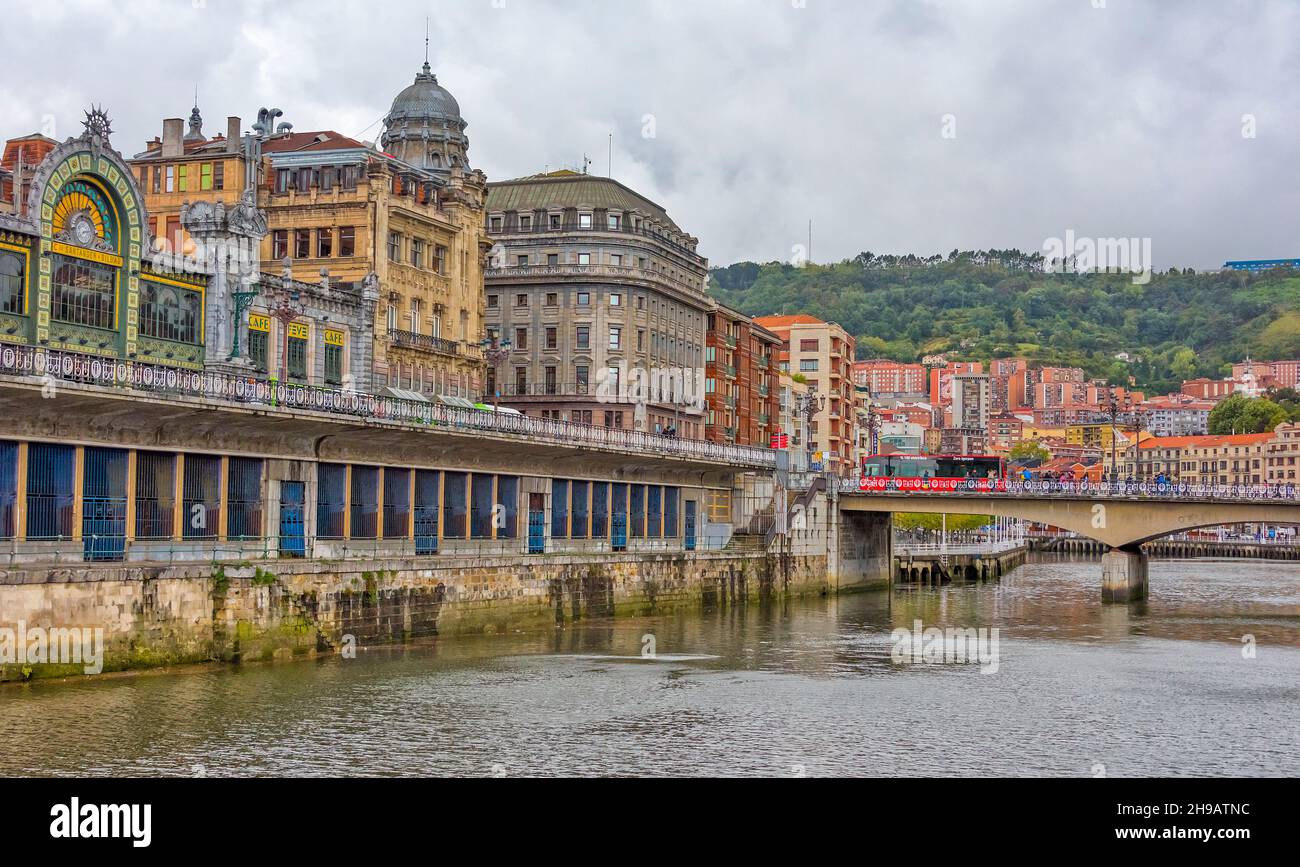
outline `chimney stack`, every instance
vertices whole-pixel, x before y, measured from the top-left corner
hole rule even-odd
[[[232,116],[227,118],[226,148],[228,153],[238,153],[241,148],[241,144],[242,126],[240,117]]]
[[[183,156],[184,152],[183,142],[184,132],[184,120],[180,118],[168,118],[163,121],[163,135],[161,156],[165,158],[173,158]]]

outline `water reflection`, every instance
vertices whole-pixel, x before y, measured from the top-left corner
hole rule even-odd
[[[1099,763],[1112,775],[1300,775],[1300,568],[1293,564],[1196,561],[1152,564],[1152,600],[1141,606],[1101,606],[1097,562],[1035,561],[1001,582],[731,607],[674,616],[591,622],[564,631],[450,640],[364,651],[360,657],[0,689],[0,715],[7,747],[0,755],[0,774],[326,775],[829,775],[1087,775]],[[969,665],[896,665],[891,659],[891,630],[925,625],[999,628],[1001,661],[996,675]],[[1243,634],[1259,644],[1256,659],[1242,658]],[[651,634],[656,658],[642,658]]]

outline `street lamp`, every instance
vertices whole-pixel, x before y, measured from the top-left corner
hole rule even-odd
[[[809,453],[809,469],[811,472],[811,453],[815,450],[813,440],[811,436],[811,428],[815,416],[825,408],[826,396],[821,394],[807,392],[796,396],[796,413],[803,421],[803,432],[805,439],[806,449]]]
[[[1116,429],[1118,410],[1118,402],[1112,391],[1112,394],[1109,405],[1112,439],[1112,444],[1111,455],[1112,459],[1111,474],[1111,484],[1117,483],[1119,478],[1117,462],[1117,438]]]
[[[486,361],[493,373],[493,401],[494,411],[499,409],[500,384],[497,369],[500,363],[508,358],[510,353],[512,344],[508,337],[498,341],[497,333],[493,332],[479,342]]]

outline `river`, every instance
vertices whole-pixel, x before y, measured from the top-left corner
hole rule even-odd
[[[319,775],[690,775],[721,776],[932,775],[995,776],[1300,775],[1300,565],[1279,562],[1205,561],[1152,562],[1150,602],[1136,606],[1104,606],[1099,602],[1100,563],[1042,559],[994,583],[884,592],[582,624],[562,631],[435,640],[399,648],[365,649],[356,657],[194,670],[0,688],[0,775],[314,776]],[[895,662],[893,630],[911,629],[918,618],[925,627],[997,628],[997,665]]]

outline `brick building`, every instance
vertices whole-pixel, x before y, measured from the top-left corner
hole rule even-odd
[[[705,383],[706,415],[704,430],[705,439],[716,442],[769,446],[769,436],[779,425],[775,376],[782,339],[738,311],[719,304],[707,315],[705,361]]]

